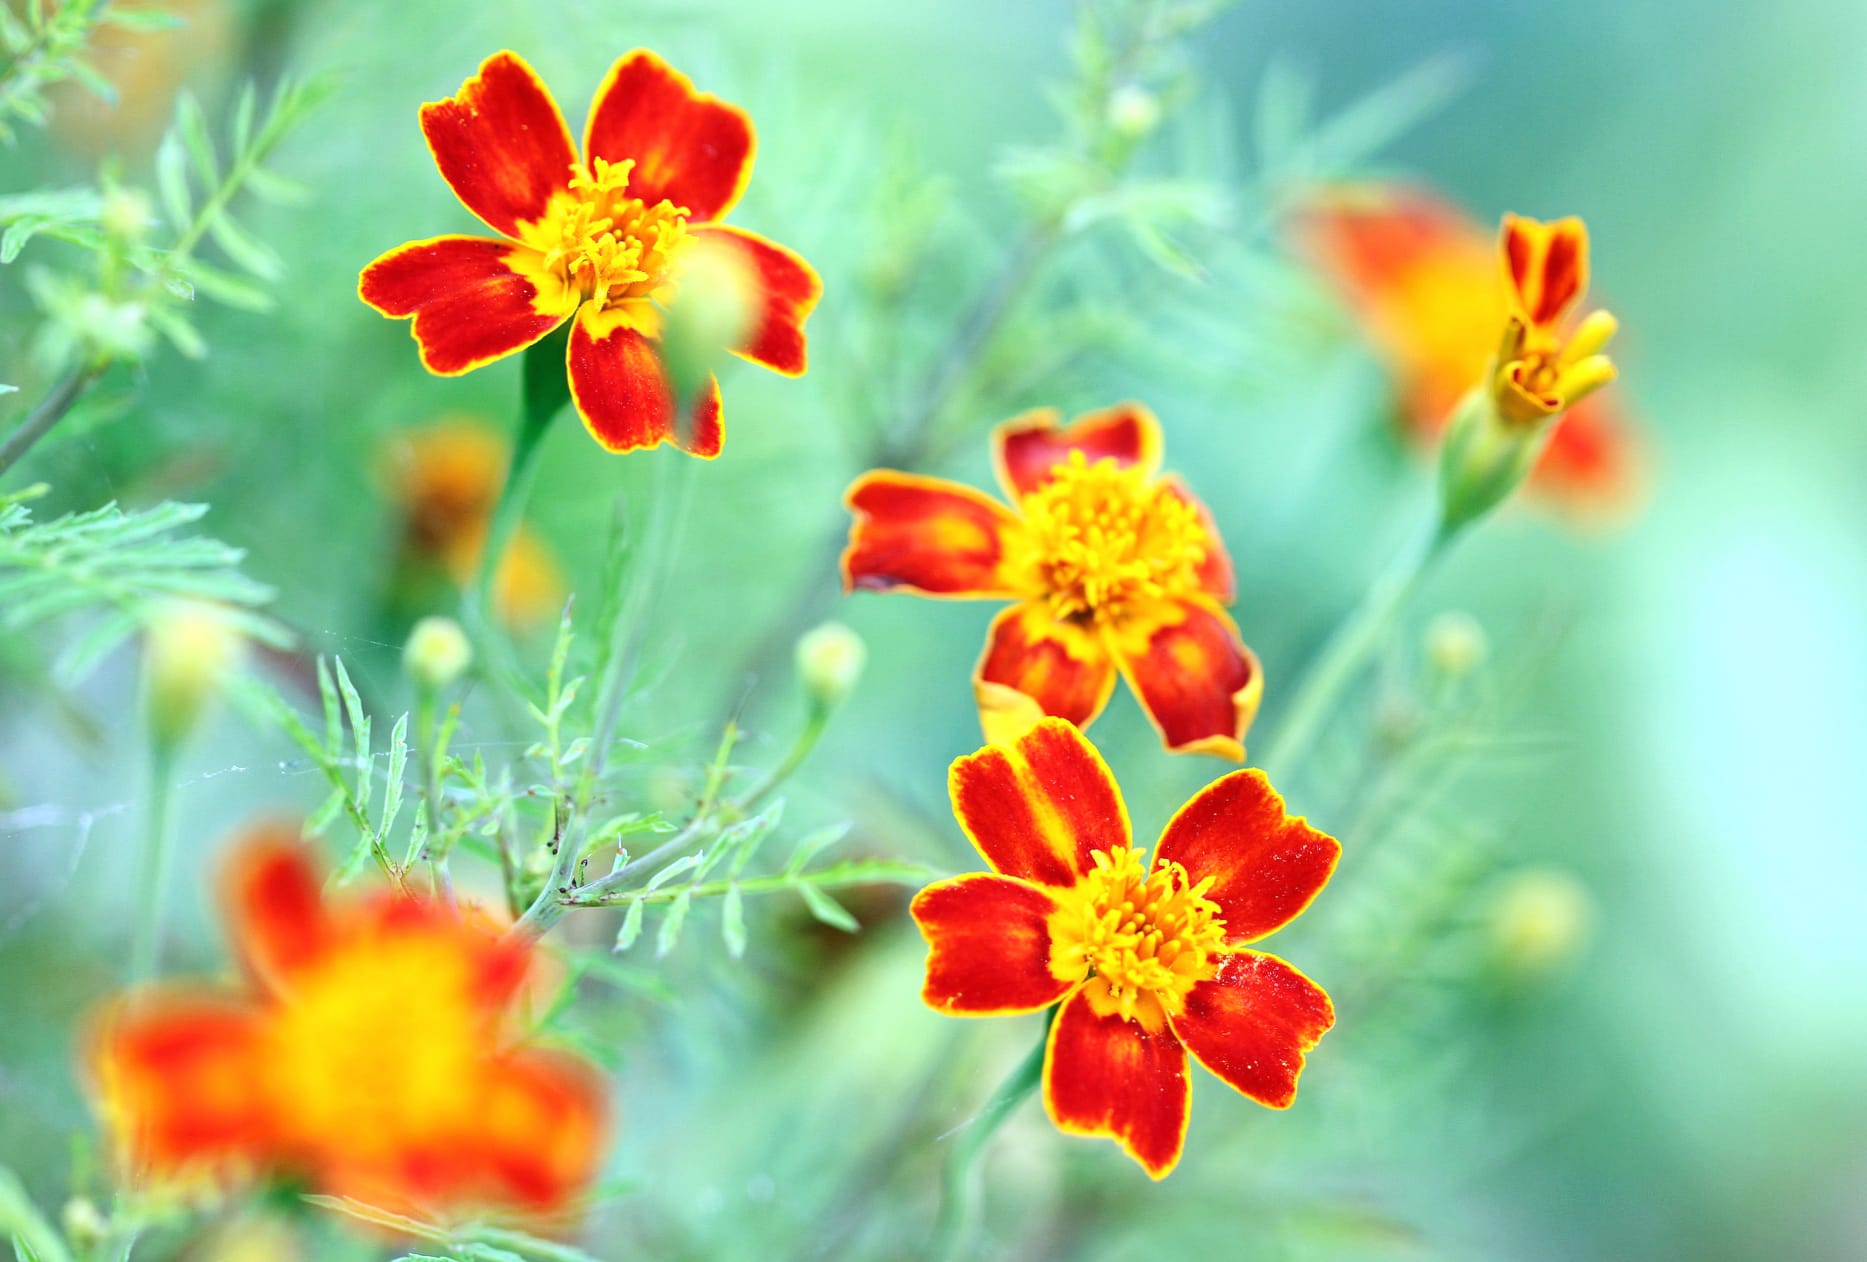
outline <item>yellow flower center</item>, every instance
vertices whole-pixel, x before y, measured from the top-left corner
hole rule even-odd
[[[1161,1014],[1178,1015],[1192,986],[1215,975],[1225,937],[1219,906],[1205,896],[1214,882],[1211,877],[1194,884],[1181,864],[1165,863],[1148,870],[1132,847],[1117,847],[1110,851],[1094,851],[1095,869],[1059,899],[1060,907],[1050,918],[1051,971],[1060,981],[1092,977],[1090,999],[1105,1016],[1112,1012],[1153,1028]]]
[[[590,170],[575,166],[568,191],[555,195],[542,218],[520,227],[523,240],[543,253],[542,268],[568,291],[601,308],[632,300],[652,297],[670,275],[674,259],[685,241],[688,209],[664,199],[651,206],[627,193],[633,159],[613,164],[598,157]]]
[[[1136,606],[1197,591],[1197,570],[1208,554],[1207,534],[1195,507],[1165,483],[1150,479],[1144,470],[1104,458],[1090,465],[1081,451],[1072,451],[1068,462],[1054,469],[1045,484],[1022,498],[1023,528],[1017,562],[1028,590],[1047,601],[1056,618],[1118,622]]]
[[[270,1023],[268,1057],[273,1095],[286,1126],[300,1141],[315,1146],[337,1144],[364,1156],[416,1137],[443,1134],[475,1105],[470,1098],[492,1035],[473,999],[468,967],[454,941],[440,934],[404,934],[366,939],[334,951],[301,974],[294,975]]]

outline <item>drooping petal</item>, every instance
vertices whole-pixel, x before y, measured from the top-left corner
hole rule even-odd
[[[1499,240],[1506,269],[1515,293],[1517,306],[1535,327],[1550,328],[1558,324],[1587,288],[1587,231],[1582,219],[1573,216],[1547,223],[1512,214],[1505,214]]]
[[[1054,1123],[1066,1133],[1114,1138],[1156,1181],[1167,1176],[1179,1159],[1187,1128],[1190,1099],[1185,1050],[1170,1028],[1163,1025],[1151,1032],[1138,1021],[1123,1019],[1117,1012],[1100,1013],[1090,992],[1103,983],[1093,978],[1065,1001],[1049,1031],[1044,1078],[1045,1105]]]
[[[362,271],[358,289],[360,299],[389,318],[414,318],[411,328],[424,367],[440,376],[456,376],[530,346],[556,328],[575,310],[576,299],[560,286],[542,293],[529,272],[541,271],[536,253],[525,246],[483,238],[447,236],[408,243],[377,258]]]
[[[1127,813],[1115,780],[1096,749],[1067,721],[1047,717],[1009,746],[990,746],[956,760],[949,770],[949,792],[958,822],[995,872],[1048,885],[1068,888],[1093,867],[1092,852],[1129,844],[1131,833]]]
[[[1298,915],[1329,880],[1341,853],[1337,840],[1311,827],[1304,818],[1288,816],[1283,800],[1260,769],[1234,772],[1213,782],[1187,802],[1170,821],[1156,849],[1157,861],[1182,863],[1192,881],[1215,880],[1207,896],[1219,905],[1228,943],[1250,942],[1271,933]]]
[[[788,376],[802,375],[806,367],[806,341],[804,326],[822,293],[821,280],[809,264],[794,252],[757,234],[722,225],[703,228],[694,233],[697,240],[727,242],[741,251],[759,280],[763,304],[760,315],[744,346],[737,350],[743,357]]]
[[[523,60],[509,51],[490,56],[452,99],[424,104],[420,113],[422,129],[440,171],[461,201],[490,227],[507,237],[518,238],[520,224],[542,218],[553,194],[567,189],[577,157],[567,124],[545,85]]]
[[[923,595],[969,598],[1010,596],[1013,590],[1002,569],[1007,537],[1017,521],[1006,507],[970,487],[946,480],[879,469],[858,478],[845,494],[845,505],[854,513],[849,544],[840,558],[845,590],[907,590]]]
[[[1262,694],[1262,673],[1254,654],[1245,646],[1234,623],[1225,612],[1206,598],[1188,598],[1162,605],[1116,629],[1114,642],[1117,661],[1170,752],[1209,753],[1237,761],[1244,758],[1243,738],[1255,716]]]
[[[1327,995],[1300,972],[1275,956],[1247,950],[1225,955],[1216,976],[1196,984],[1186,997],[1183,1011],[1171,1018],[1173,1030],[1202,1065],[1247,1096],[1272,1108],[1286,1108],[1293,1102],[1305,1056],[1334,1023],[1334,1010]]]
[[[1178,476],[1170,475],[1161,480],[1169,492],[1192,506],[1205,533],[1206,556],[1196,570],[1201,591],[1222,604],[1230,604],[1236,597],[1234,568],[1216,524],[1206,504],[1191,492]]]
[[[1054,619],[1045,603],[1029,600],[1001,611],[992,622],[985,649],[974,672],[974,685],[987,741],[1002,744],[1003,728],[995,731],[992,716],[1005,714],[1012,706],[1003,690],[1020,693],[1034,701],[1041,714],[1062,718],[1084,729],[1101,713],[1110,696],[1117,676],[1116,667],[1100,635],[1078,624]]]
[[[1159,466],[1162,448],[1160,425],[1152,413],[1141,404],[1131,402],[1083,414],[1067,426],[1059,424],[1060,414],[1054,409],[1037,409],[999,425],[993,435],[994,460],[1001,483],[1014,500],[1042,485],[1054,467],[1067,462],[1072,451],[1081,451],[1090,464],[1107,457],[1124,466],[1139,466],[1150,476]]]
[[[311,852],[292,829],[269,825],[253,834],[233,851],[224,880],[224,896],[233,944],[247,970],[264,985],[275,989],[288,982],[293,974],[315,962],[331,944],[331,929],[321,896],[321,877]]]
[[[98,1018],[90,1037],[86,1059],[106,1121],[122,1154],[133,1164],[166,1176],[213,1173],[265,1162],[274,1122],[260,1076],[260,1017],[255,1010],[226,997],[178,993],[138,994],[116,1002]]]
[[[1044,889],[1010,877],[991,875],[965,875],[929,885],[916,896],[910,910],[930,948],[922,996],[928,1005],[950,1015],[982,1016],[1027,1012],[1047,1007],[1064,996],[1076,979],[1059,980],[1051,974],[1048,918],[1058,909],[1055,901]]]
[[[628,192],[651,206],[664,198],[687,209],[695,222],[719,220],[735,204],[750,176],[756,141],[751,120],[744,111],[709,94],[696,92],[690,80],[650,51],[637,49],[616,61],[595,97],[583,144],[587,160],[634,161]]]
[[[710,379],[691,416],[677,419],[675,402],[652,343],[637,328],[607,312],[598,314],[588,304],[579,314],[568,341],[567,364],[573,401],[590,434],[608,451],[623,452],[671,442],[693,455],[711,459],[719,454],[724,441],[717,384]]]

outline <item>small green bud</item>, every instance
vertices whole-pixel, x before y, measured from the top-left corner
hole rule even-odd
[[[1112,93],[1107,104],[1107,121],[1110,128],[1123,139],[1134,141],[1145,138],[1157,128],[1162,120],[1163,112],[1159,97],[1141,85],[1125,84]]]
[[[245,640],[225,610],[204,601],[174,600],[152,617],[146,633],[144,670],[152,731],[159,743],[176,744],[196,726],[207,706],[245,658]]]
[[[405,645],[403,660],[405,670],[420,690],[431,694],[440,692],[458,680],[472,663],[472,647],[464,631],[454,619],[442,616],[428,616],[416,623]]]
[[[744,251],[732,244],[701,242],[685,252],[680,265],[676,291],[664,314],[660,343],[664,373],[683,413],[734,348],[742,345],[760,315],[762,299],[758,277]]]
[[[1545,979],[1574,960],[1586,944],[1593,915],[1592,898],[1578,879],[1562,869],[1525,869],[1509,876],[1496,893],[1488,920],[1488,934],[1493,960],[1507,981],[1522,983]]]
[[[1459,611],[1447,611],[1436,616],[1427,626],[1424,639],[1427,659],[1432,669],[1447,681],[1459,681],[1483,665],[1489,654],[1489,642],[1483,627],[1469,614]]]
[[[61,1210],[61,1222],[67,1238],[75,1244],[94,1245],[103,1241],[109,1234],[109,1225],[95,1203],[89,1197],[77,1196],[67,1201]]]
[[[857,633],[839,622],[826,622],[800,637],[796,650],[796,666],[807,693],[815,705],[828,709],[839,706],[855,688],[866,665],[866,645]]]
[[[1512,494],[1524,480],[1545,446],[1554,419],[1530,424],[1515,422],[1501,415],[1492,393],[1481,388],[1468,393],[1460,402],[1446,428],[1439,459],[1439,486],[1443,530],[1448,536],[1487,515]]]
[[[148,197],[137,189],[113,185],[105,193],[101,217],[102,225],[110,236],[121,241],[133,243],[142,241],[155,221],[153,208]]]

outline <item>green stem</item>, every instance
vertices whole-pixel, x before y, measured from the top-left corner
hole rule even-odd
[[[915,864],[887,865],[873,861],[849,863],[814,871],[806,878],[800,873],[784,873],[741,879],[722,879],[690,885],[673,884],[656,889],[631,891],[611,897],[590,898],[600,883],[594,883],[575,892],[566,906],[595,907],[616,907],[638,902],[649,904],[671,902],[683,896],[696,900],[722,896],[735,887],[744,895],[782,892],[806,883],[820,889],[836,889],[867,885],[899,884],[906,885],[924,884],[935,875],[932,870]]]
[[[940,1207],[926,1256],[934,1262],[948,1262],[962,1256],[976,1231],[982,1201],[977,1166],[983,1151],[1003,1123],[1042,1081],[1048,1034],[1048,1021],[1045,1035],[1011,1073],[977,1115],[956,1138],[944,1164]],[[1054,1020],[1054,1008],[1049,1019]]]
[[[468,608],[473,625],[481,629],[490,627],[499,566],[523,516],[533,482],[542,438],[570,395],[564,363],[569,323],[524,352],[520,420],[504,485],[491,520]]]
[[[2,476],[57,424],[103,371],[105,363],[93,362],[72,369],[33,410],[22,424],[0,444],[0,476]]]
[[[810,716],[783,760],[769,771],[758,783],[738,799],[739,809],[748,811],[779,786],[800,767],[814,749],[827,726],[832,711],[830,706],[812,703]]]
[[[149,761],[149,789],[145,839],[139,867],[138,886],[140,902],[133,934],[130,962],[130,981],[133,986],[152,981],[158,971],[161,934],[172,855],[171,798],[170,784],[174,765],[175,743],[159,734],[151,742]]]
[[[1399,612],[1459,532],[1441,516],[1423,542],[1404,552],[1389,573],[1371,587],[1361,602],[1342,620],[1302,680],[1287,711],[1258,764],[1276,777],[1290,777],[1334,711],[1342,695],[1384,640]]]

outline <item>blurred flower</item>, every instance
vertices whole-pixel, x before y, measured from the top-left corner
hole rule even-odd
[[[1446,680],[1455,681],[1464,678],[1483,664],[1489,653],[1489,641],[1481,624],[1470,615],[1461,611],[1447,611],[1435,616],[1426,628],[1424,639],[1427,659],[1433,670]]]
[[[542,1211],[561,1206],[595,1175],[603,1150],[606,1106],[601,1080],[581,1061],[516,1042],[504,1018],[531,965],[529,948],[437,904],[389,894],[326,904],[307,850],[276,832],[251,839],[236,853],[227,887],[228,916],[249,981],[238,991],[203,984],[129,993],[110,1004],[97,1020],[86,1058],[118,1151],[131,1170],[177,1184],[258,1173],[305,1180],[321,1191],[357,1197],[388,1208],[505,1207]]]
[[[825,709],[831,709],[841,704],[854,689],[865,668],[867,655],[865,643],[858,634],[842,623],[832,621],[820,625],[801,636],[796,647],[796,666],[805,688],[814,704]]]
[[[506,473],[507,455],[504,442],[485,427],[464,419],[448,419],[418,430],[395,435],[388,445],[387,476],[391,494],[404,512],[403,560],[414,567],[440,569],[455,586],[464,587],[475,578]],[[494,582],[494,609],[514,627],[529,627],[555,614],[564,600],[565,582],[550,548],[531,530],[521,523],[501,560]]]
[[[718,391],[709,378],[684,424],[657,353],[665,307],[684,301],[682,255],[700,242],[737,251],[757,284],[757,311],[735,353],[787,375],[801,375],[806,364],[804,324],[820,293],[819,277],[798,255],[758,235],[716,223],[736,202],[750,175],[755,136],[748,115],[693,86],[653,53],[638,49],[615,62],[599,90],[586,127],[581,161],[557,105],[529,66],[509,51],[488,58],[455,98],[422,106],[421,125],[442,174],[465,205],[504,239],[449,235],[411,242],[369,263],[358,282],[362,300],[391,318],[409,318],[424,366],[440,375],[458,375],[528,347],[571,319],[567,362],[571,396],[589,431],[606,450],[624,451],[672,441],[700,457],[717,456],[723,442]]]
[[[1330,190],[1298,213],[1295,230],[1303,250],[1344,296],[1395,379],[1408,432],[1425,443],[1434,441],[1465,393],[1490,375],[1486,369],[1514,317],[1523,323],[1526,341],[1538,341],[1545,370],[1554,326],[1546,321],[1539,336],[1535,316],[1560,316],[1553,307],[1537,311],[1544,297],[1561,299],[1565,284],[1542,290],[1540,278],[1526,271],[1521,284],[1508,266],[1500,268],[1498,243],[1483,226],[1432,192],[1404,186],[1356,187]],[[1608,396],[1572,393],[1531,472],[1531,488],[1569,511],[1600,513],[1624,512],[1638,496],[1642,473],[1640,452],[1623,411]],[[1584,257],[1568,272],[1574,298],[1587,277]],[[1603,329],[1599,321],[1576,332],[1591,337]],[[1528,364],[1521,355],[1508,355],[1505,363]]]
[[[1118,672],[1126,676],[1169,750],[1244,758],[1242,739],[1256,713],[1262,689],[1261,668],[1223,607],[1234,598],[1233,568],[1207,510],[1176,478],[1158,476],[1162,443],[1157,420],[1137,403],[1086,414],[1066,427],[1052,408],[1029,413],[1000,426],[993,437],[999,479],[1015,511],[962,484],[883,469],[859,477],[844,498],[856,516],[842,563],[846,589],[899,590],[938,597],[1011,599],[1018,602],[995,618],[973,680],[987,741],[1006,742],[1045,714],[1089,726],[1110,698]]]
[[[160,29],[114,24],[107,15],[95,28],[86,47],[86,58],[113,89],[115,100],[107,100],[77,84],[61,85],[51,117],[51,130],[63,144],[93,154],[141,152],[170,122],[177,91],[192,78],[198,80],[222,64],[233,39],[232,6],[225,0],[165,0],[158,8],[174,22]]]
[[[403,657],[405,670],[425,693],[437,693],[451,685],[465,672],[472,659],[472,649],[464,630],[454,619],[440,616],[428,616],[416,623],[405,644]]]
[[[1519,983],[1543,979],[1571,962],[1586,944],[1593,915],[1592,900],[1586,888],[1571,873],[1557,869],[1526,869],[1508,876],[1499,889],[1490,907],[1488,930],[1493,959],[1506,980]]]
[[[949,784],[956,817],[993,872],[954,877],[929,886],[916,897],[911,911],[930,947],[923,997],[930,1006],[952,1015],[985,1016],[1037,1011],[1061,1002],[1049,1033],[1044,1066],[1044,1100],[1054,1122],[1065,1132],[1113,1137],[1156,1180],[1170,1172],[1182,1152],[1190,1100],[1186,1053],[1254,1101],[1279,1109],[1292,1104],[1305,1057],[1335,1021],[1329,996],[1280,958],[1245,948],[1298,916],[1329,879],[1341,851],[1335,840],[1290,817],[1261,770],[1235,771],[1206,787],[1175,814],[1147,862],[1134,846],[1121,792],[1094,747],[1071,724],[1046,718],[1009,747],[991,746],[952,764]]]
[[[227,610],[204,601],[176,599],[165,604],[150,617],[146,631],[144,670],[151,725],[160,743],[172,745],[194,728],[208,705],[244,660],[246,641]]]

